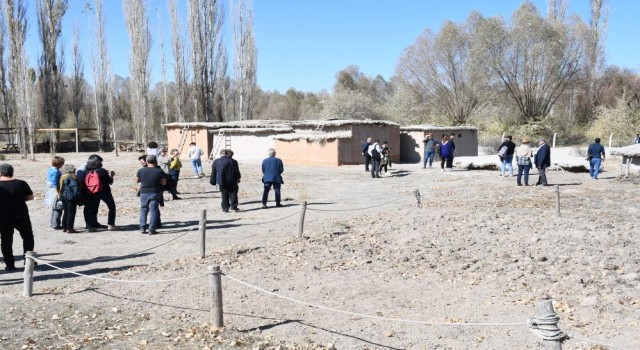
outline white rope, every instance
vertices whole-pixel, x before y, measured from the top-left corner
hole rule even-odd
[[[597,345],[611,349],[616,350],[628,350],[626,349],[614,346],[601,343],[587,339],[575,336],[573,334],[569,334],[569,338],[572,339]]]
[[[378,207],[398,201],[407,197],[408,196],[414,196],[414,193],[410,193],[412,194],[402,196],[398,198],[389,201],[374,205],[365,207],[350,209],[316,209],[309,206],[308,205],[307,210],[315,211],[334,212],[343,212],[356,211],[369,209]]]
[[[250,284],[233,277],[226,274],[222,274],[227,278],[237,283],[241,284],[259,291],[276,297],[316,308],[359,317],[382,320],[388,321],[439,326],[516,326],[524,326],[528,324],[526,322],[514,323],[464,323],[442,322],[434,322],[404,319],[377,316],[359,313],[340,310],[334,308],[318,305],[281,295]]]
[[[526,322],[532,332],[540,337],[544,340],[551,341],[562,341],[568,338],[568,335],[558,328],[557,324],[560,319],[555,313],[545,315],[533,317]]]
[[[59,267],[45,262],[33,257],[27,256],[25,257],[35,261],[43,265],[49,266],[55,269],[78,276],[86,278],[113,282],[130,283],[157,283],[178,281],[198,278],[207,276],[210,274],[204,274],[186,277],[169,279],[151,280],[129,280],[115,279],[93,276],[88,275],[80,273]]]

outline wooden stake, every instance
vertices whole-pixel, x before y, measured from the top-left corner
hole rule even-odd
[[[199,244],[200,258],[203,259],[205,258],[205,253],[206,231],[206,227],[207,223],[206,218],[206,210],[201,210],[201,213],[199,227]]]
[[[630,166],[632,158],[631,157],[627,157],[626,172],[626,177],[629,177],[630,175]]]
[[[553,137],[552,148],[555,148],[556,146],[556,139],[557,133],[554,133]]]
[[[544,299],[536,302],[536,316],[541,317],[546,317],[550,315],[556,315],[551,299]],[[545,350],[562,350],[562,344],[560,340],[543,340]],[[557,329],[557,323],[550,325],[539,325],[540,329]]]
[[[75,137],[76,149],[76,153],[79,153],[79,139],[78,130],[76,127],[75,132]]]
[[[304,224],[305,217],[307,206],[307,201],[302,201],[302,207],[300,219],[299,221],[298,238],[302,238],[303,234]]]
[[[559,185],[555,185],[556,201],[556,208],[557,216],[560,217],[560,192]]]
[[[208,269],[211,276],[211,299],[210,303],[211,315],[211,321],[214,327],[220,328],[224,327],[223,314],[223,305],[222,290],[221,275],[221,271],[219,266],[215,265],[216,266],[209,266]]]
[[[33,282],[34,260],[28,257],[35,257],[35,252],[31,251],[27,251],[25,254],[24,282],[23,297],[31,297],[33,289]]]

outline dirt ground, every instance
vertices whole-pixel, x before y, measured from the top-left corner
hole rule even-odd
[[[260,164],[241,162],[240,213],[221,213],[219,195],[205,178],[195,179],[186,161],[179,184],[182,201],[167,200],[162,211],[163,227],[156,236],[140,235],[137,225],[139,203],[132,186],[138,154],[105,155],[104,168],[116,171],[115,192],[118,231],[86,232],[80,209],[75,224],[82,233],[70,234],[48,229],[49,213],[42,200],[49,157],[40,154],[35,162],[20,160],[11,154],[6,161],[15,166],[15,177],[29,182],[37,197],[30,205],[38,259],[69,271],[58,270],[41,262],[35,272],[33,298],[23,298],[22,260],[16,273],[0,272],[0,349],[511,349],[543,349],[542,340],[524,325],[535,313],[535,302],[547,296],[553,299],[561,329],[574,335],[564,343],[564,349],[607,349],[602,344],[621,349],[640,349],[640,257],[638,181],[619,178],[617,168],[605,173],[595,182],[585,173],[549,172],[549,181],[560,188],[561,217],[557,217],[555,187],[516,187],[514,177],[499,178],[497,171],[425,170],[418,165],[396,165],[380,179],[371,179],[362,166],[318,167],[285,165],[283,192],[285,208],[261,209]],[[205,275],[209,265],[220,265],[224,274],[262,289],[258,290],[223,276],[225,329],[214,329],[210,322],[209,278]],[[207,209],[206,259],[199,259],[197,226],[201,209]],[[298,199],[301,193],[309,196],[302,239],[296,238],[301,207]],[[69,163],[81,165],[90,154],[62,154]],[[21,239],[16,233],[13,252],[21,253]],[[106,206],[101,205],[99,221],[106,225]],[[421,208],[413,191],[420,190]],[[80,277],[68,271],[102,279]]]

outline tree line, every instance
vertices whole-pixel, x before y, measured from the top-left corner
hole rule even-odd
[[[438,30],[427,28],[400,56],[393,76],[387,81],[381,76],[368,76],[354,65],[337,72],[333,91],[305,92],[291,88],[285,92],[261,90],[257,85],[257,53],[253,28],[253,11],[251,0],[234,0],[228,8],[219,0],[189,0],[186,13],[181,12],[178,0],[167,0],[171,38],[153,34],[149,26],[149,6],[146,0],[122,0],[123,11],[131,45],[128,78],[111,73],[109,46],[106,40],[103,0],[85,1],[84,11],[91,19],[91,58],[83,58],[79,46],[79,30],[74,27],[72,48],[67,61],[60,42],[62,20],[69,6],[68,0],[36,0],[37,28],[42,50],[34,66],[27,61],[24,45],[28,27],[25,0],[1,0],[0,29],[0,101],[3,127],[19,129],[22,155],[34,152],[34,132],[36,128],[96,128],[101,147],[123,140],[142,142],[165,139],[162,123],[201,121],[209,122],[254,119],[384,119],[406,124],[474,125],[481,127],[481,135],[501,135],[504,131],[517,135],[542,136],[557,132],[563,134],[567,144],[614,132],[621,138],[630,138],[640,130],[640,78],[635,71],[606,64],[604,46],[608,16],[607,0],[589,0],[590,14],[587,20],[567,14],[568,0],[549,0],[544,14],[527,0],[509,18],[487,17],[475,11],[459,24],[446,20]],[[151,87],[150,52],[155,43],[161,48],[161,81]],[[227,18],[231,20],[231,39],[224,36]],[[91,66],[92,82],[84,78],[85,64]],[[59,135],[52,132],[49,136],[54,151]],[[174,81],[166,81],[167,69],[173,69]],[[170,51],[171,62],[165,62],[165,50]],[[226,47],[233,47],[232,57]]]

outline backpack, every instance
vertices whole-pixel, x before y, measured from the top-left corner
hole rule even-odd
[[[81,198],[81,193],[79,184],[76,178],[72,177],[73,176],[68,176],[63,182],[62,190],[61,192],[61,196],[63,199],[73,203],[78,203]]]
[[[85,187],[88,193],[91,194],[95,194],[100,192],[103,188],[103,184],[98,173],[96,171],[92,170],[93,171],[88,172],[85,177]]]
[[[506,156],[507,150],[507,146],[502,146],[504,147],[501,147],[498,153],[498,155],[500,158],[504,158]]]
[[[380,153],[379,152],[376,147],[374,147],[371,152],[371,154],[372,158],[376,159],[380,159],[381,157]]]

